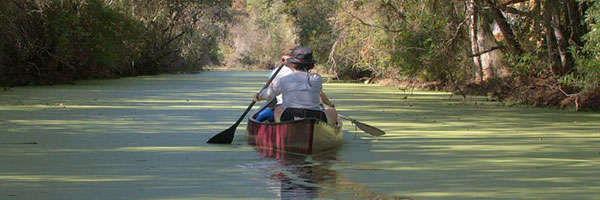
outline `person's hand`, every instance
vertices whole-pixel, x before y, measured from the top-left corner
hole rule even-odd
[[[253,100],[254,101],[256,101],[257,102],[261,100],[260,97],[260,96],[257,92],[255,95],[254,93]]]

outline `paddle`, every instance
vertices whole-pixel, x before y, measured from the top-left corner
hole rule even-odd
[[[237,121],[237,122],[227,129],[212,137],[207,143],[214,144],[231,144],[232,141],[237,127],[241,122],[243,119],[251,109],[256,102],[256,101],[253,100],[244,112]],[[270,85],[270,84],[282,68],[283,66],[282,64],[275,72],[263,87],[261,91]]]
[[[385,134],[385,132],[377,128],[360,122],[356,120],[338,113],[338,116],[343,119],[350,121],[357,127],[363,131],[373,136],[380,136]]]

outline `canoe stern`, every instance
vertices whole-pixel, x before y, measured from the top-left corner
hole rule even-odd
[[[342,132],[340,127],[335,127],[316,119],[309,119],[280,123],[261,123],[250,119],[248,123],[246,137],[248,144],[263,148],[268,148],[274,150],[305,154],[316,154],[334,149],[342,145]]]

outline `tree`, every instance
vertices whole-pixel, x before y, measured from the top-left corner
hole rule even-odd
[[[498,14],[499,10],[495,9],[484,9],[484,5],[488,5],[490,4],[480,0],[468,0],[466,3],[468,8],[470,23],[469,22],[472,52],[474,61],[474,65],[477,73],[476,76],[479,80],[483,81],[492,78],[505,78],[511,75],[511,73],[506,66],[503,56],[503,47],[499,45],[495,38],[491,28],[493,20],[495,20],[497,24],[506,24],[504,17],[494,16]],[[515,51],[519,51],[520,47],[515,47]],[[498,20],[504,20],[499,23]],[[507,30],[511,30],[509,26]],[[512,32],[506,31],[507,33]]]

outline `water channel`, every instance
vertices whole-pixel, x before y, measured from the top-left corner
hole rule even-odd
[[[212,71],[198,74],[146,76],[108,80],[81,81],[73,85],[15,87],[12,91],[0,91],[0,199],[151,199],[155,200],[212,199],[596,199],[600,194],[600,114],[596,112],[575,112],[570,110],[507,105],[481,97],[469,97],[468,101],[446,92],[423,91],[387,86],[329,82],[323,86],[341,113],[388,132],[384,137],[374,138],[357,130],[347,121],[344,126],[344,146],[336,151],[314,156],[293,155],[257,149],[245,143],[245,121],[239,126],[232,145],[210,145],[205,143],[209,138],[232,125],[251,101],[251,97],[267,79],[267,71]]]

